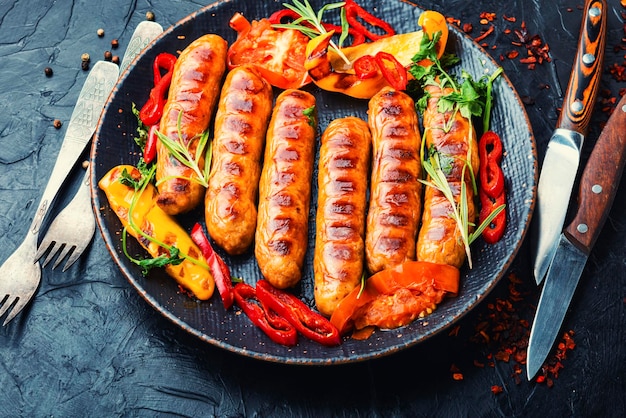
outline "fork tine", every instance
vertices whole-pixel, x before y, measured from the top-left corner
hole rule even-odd
[[[62,270],[64,272],[68,269],[79,259],[83,252],[84,251],[78,251],[80,250],[76,247],[75,246],[75,250],[71,253],[66,262]]]
[[[59,243],[53,241],[53,242],[50,246],[50,250],[48,254],[42,264],[42,267],[46,267],[55,257],[62,249],[65,244]]]
[[[9,302],[10,296],[10,295],[6,294],[0,303],[0,317],[2,317],[7,310],[8,312],[9,307],[11,306],[12,302]]]
[[[47,250],[51,248],[51,245],[54,245],[53,242],[48,242],[44,239],[39,246],[35,255],[35,262],[39,261],[45,254]]]
[[[3,326],[6,326],[16,315],[20,313],[27,304],[31,298],[16,297],[8,306],[13,305],[12,310],[8,314],[4,322],[3,321]],[[2,316],[0,313],[0,317]]]
[[[59,252],[59,254],[55,263],[53,264],[52,269],[55,269],[65,258],[68,254],[76,248],[76,246],[72,245],[70,245],[66,243]]]

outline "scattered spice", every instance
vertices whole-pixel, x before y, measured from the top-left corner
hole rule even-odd
[[[87,53],[83,53],[81,56],[81,61],[84,62],[90,62],[90,55]]]
[[[483,40],[488,36],[494,32],[494,26],[490,24],[489,28],[480,35],[478,37],[474,38],[475,42],[479,42]]]
[[[54,119],[53,124],[54,128],[59,129],[62,127],[62,121],[58,119]]]
[[[99,37],[103,37],[105,33],[104,29],[100,28],[97,31],[97,36]]]
[[[112,55],[111,51],[108,51],[108,50],[104,52],[104,57],[105,61],[112,61]]]
[[[499,394],[503,392],[503,387],[499,385],[493,385],[491,388],[491,392],[495,395]]]
[[[50,67],[45,67],[44,72],[47,77],[51,77],[53,74],[53,69]]]
[[[155,19],[155,15],[152,11],[148,11],[147,13],[146,11],[146,20],[150,21],[154,21]]]
[[[111,42],[111,46],[113,49],[117,49],[119,45],[119,43],[118,39],[113,39]]]
[[[120,59],[118,55],[114,55],[112,58],[112,62],[116,64],[119,64],[120,63]]]

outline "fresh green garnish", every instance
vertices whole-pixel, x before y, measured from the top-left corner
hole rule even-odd
[[[204,187],[208,187],[208,179],[211,161],[211,158],[205,158],[204,166],[200,167],[200,160],[207,150],[210,151],[209,136],[209,131],[203,132],[199,137],[198,143],[194,154],[188,146],[196,137],[190,139],[186,144],[181,131],[182,109],[178,115],[178,119],[177,123],[178,129],[178,140],[173,140],[165,135],[158,131],[157,132],[160,141],[171,154],[181,163],[192,170],[195,174],[195,178],[186,178],[187,180],[196,182]],[[168,180],[163,178],[161,181]]]
[[[308,123],[310,126],[315,128],[316,124],[315,115],[315,109],[316,109],[315,105],[312,106],[303,110],[303,115],[307,117],[308,119]]]
[[[323,15],[326,11],[341,8],[341,21],[342,33],[339,40],[339,46],[334,41],[330,40],[330,46],[348,65],[350,60],[339,50],[348,35],[348,24],[344,7],[345,2],[338,2],[325,5],[316,13],[310,4],[308,0],[301,2],[297,0],[292,0],[293,4],[283,3],[284,7],[298,14],[300,17],[288,24],[276,24],[271,26],[276,28],[291,29],[298,30],[310,38],[314,38],[327,32],[322,23]],[[310,26],[302,25],[307,22]]]
[[[137,135],[132,138],[138,146],[143,150],[144,150],[147,139],[149,134],[149,130],[147,126],[141,121],[139,114],[139,110],[136,106],[134,102],[131,105],[131,111],[136,118],[138,123],[137,130],[136,128]]]
[[[437,57],[436,45],[442,33],[438,32],[431,39],[425,34],[421,41],[419,50],[412,59],[413,63],[408,70],[415,79],[408,90],[415,95],[427,86],[437,86],[443,92],[437,103],[437,111],[453,114],[442,128],[446,133],[450,130],[457,112],[471,124],[474,117],[482,117],[484,131],[488,130],[491,115],[493,82],[502,72],[502,68],[498,68],[491,76],[483,76],[479,81],[474,81],[471,75],[461,69],[461,81],[445,70],[447,68],[458,63],[459,59],[453,55],[444,54],[441,59]],[[429,178],[420,181],[427,186],[439,190],[451,205],[451,217],[456,222],[467,257],[470,269],[472,266],[470,245],[492,221],[504,207],[499,207],[471,233],[468,231],[476,225],[469,220],[466,182],[462,180],[458,201],[447,178],[457,157],[441,153],[432,144],[427,151],[423,141],[421,154],[422,165]],[[461,178],[470,177],[474,195],[477,193],[476,179],[470,163],[472,159],[471,147],[468,147],[468,153],[462,162],[463,166]],[[422,115],[428,106],[429,94],[422,94],[416,102],[416,108]],[[429,60],[432,64],[425,66],[416,64],[423,60]],[[468,138],[469,142],[477,138]]]
[[[156,169],[156,165],[152,164],[150,168],[146,168],[145,163],[143,169],[138,167],[142,175],[139,180],[135,180],[125,168],[123,171],[119,181],[123,184],[133,188],[135,191],[127,214],[129,226],[145,239],[155,243],[169,252],[169,257],[164,254],[154,258],[137,259],[128,253],[126,240],[127,228],[125,227],[122,232],[122,247],[124,253],[130,261],[138,265],[142,268],[142,274],[146,275],[151,268],[158,267],[163,267],[169,264],[177,265],[186,259],[198,265],[208,268],[206,264],[194,258],[180,252],[178,248],[174,246],[168,245],[145,233],[134,221],[133,212],[140,197],[154,177]]]

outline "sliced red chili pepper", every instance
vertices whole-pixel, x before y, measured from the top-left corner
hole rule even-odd
[[[163,70],[167,73],[172,71],[177,60],[177,57],[171,54],[167,53],[158,54],[153,63],[153,69],[154,85],[158,84],[162,77],[161,70]]]
[[[288,346],[294,346],[297,341],[297,332],[293,325],[289,323],[286,319],[280,316],[263,306],[257,295],[255,288],[247,284],[240,282],[234,286],[234,299],[237,304],[254,324],[258,327],[273,341],[280,344]]]
[[[506,225],[506,210],[502,209],[498,214],[482,232],[482,236],[485,242],[489,244],[493,244],[500,240],[504,234]],[[485,193],[481,191],[479,194],[481,205],[481,209],[479,215],[479,222],[481,223],[486,220],[495,209],[506,203],[505,193],[504,192],[494,199],[490,197]]]
[[[385,37],[394,35],[395,31],[389,23],[373,15],[361,7],[353,0],[347,0],[344,7],[346,12],[346,19],[351,27],[362,34],[369,39],[373,41]],[[376,27],[383,30],[385,33],[381,35],[374,33],[365,27],[358,19],[358,17],[373,27]]]
[[[481,163],[480,165],[479,176],[481,189],[490,197],[494,199],[504,192],[505,181],[503,172],[500,165],[502,157],[502,144],[499,137],[495,132],[487,131],[482,136],[479,141],[479,155]]]
[[[153,63],[154,86],[151,90],[147,101],[139,112],[139,116],[142,122],[147,126],[155,125],[160,121],[171,81],[174,66],[177,59],[174,55],[167,53],[160,53],[155,59]],[[166,70],[165,74],[161,76],[161,70]]]
[[[403,65],[391,54],[383,51],[376,52],[375,60],[383,75],[389,84],[395,89],[400,91],[406,89],[408,80],[407,72]]]
[[[334,346],[340,344],[340,336],[336,327],[327,319],[320,314],[313,311],[297,297],[287,292],[277,289],[265,280],[261,280],[256,284],[257,296],[264,305],[273,310],[286,319],[301,333],[306,337],[321,344],[328,346]]]
[[[229,268],[223,260],[213,249],[200,224],[196,223],[192,229],[191,234],[191,238],[199,247],[208,263],[211,273],[213,276],[225,309],[229,309],[233,305],[234,295],[230,272]]]
[[[364,55],[355,60],[353,64],[353,68],[358,78],[362,80],[374,77],[378,74],[379,67],[374,57],[370,55]]]
[[[163,76],[150,92],[148,100],[141,109],[139,113],[139,117],[144,124],[148,126],[155,125],[160,121],[166,100],[165,96],[168,92],[172,76],[172,72],[168,72]]]
[[[146,164],[148,164],[152,162],[156,156],[157,143],[158,137],[157,133],[158,125],[152,125],[149,129],[147,139],[144,148],[143,154],[143,158]]]
[[[267,18],[273,24],[280,24],[287,23],[282,20],[286,18],[290,20],[288,21],[293,21],[301,17],[298,13],[293,10],[289,9],[282,9],[275,12]]]

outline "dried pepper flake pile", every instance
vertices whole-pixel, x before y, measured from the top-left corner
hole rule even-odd
[[[473,359],[474,366],[481,368],[486,367],[495,367],[497,362],[511,364],[512,371],[511,377],[516,384],[520,384],[526,361],[527,350],[530,333],[530,324],[528,319],[522,317],[522,313],[534,314],[534,309],[526,298],[533,293],[524,288],[524,283],[514,273],[509,276],[508,296],[504,298],[496,298],[493,302],[487,303],[485,311],[480,313],[474,326],[473,335],[469,337],[470,342],[478,346],[484,357]],[[539,383],[545,383],[548,387],[552,387],[559,374],[560,370],[564,368],[563,360],[567,358],[567,353],[575,348],[574,338],[574,331],[565,332],[554,353],[548,357],[535,381]],[[493,385],[490,389],[495,396],[505,391],[501,385]],[[451,371],[455,380],[459,380],[456,375],[461,373],[458,368],[453,364]],[[457,336],[460,329],[456,327],[450,332],[450,336]]]

